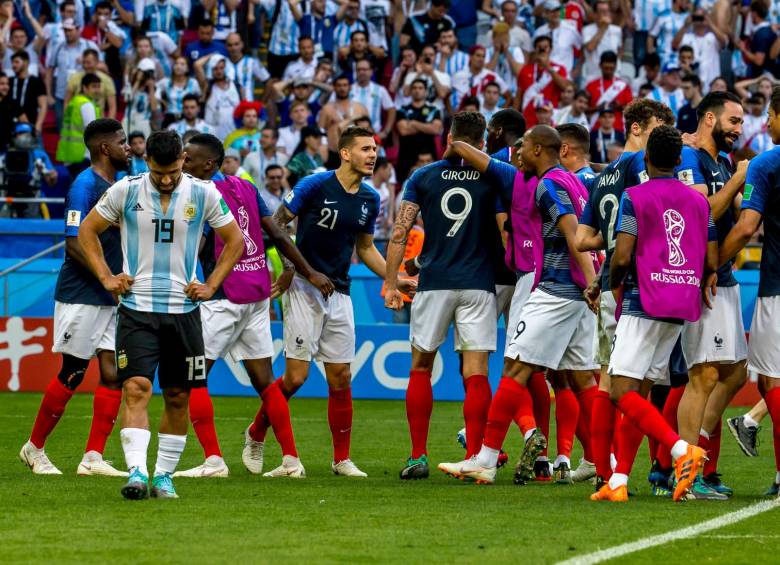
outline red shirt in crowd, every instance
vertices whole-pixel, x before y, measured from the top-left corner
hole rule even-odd
[[[616,96],[610,96],[608,103],[617,108],[623,108],[631,102],[634,98],[629,84],[621,79],[614,77],[612,79],[606,80],[602,78],[596,79],[587,84],[585,90],[591,95],[591,110],[601,109],[599,108],[605,104],[600,102],[603,93],[609,89],[617,80],[616,91],[622,83],[623,88],[619,90]],[[616,109],[614,129],[624,130],[622,111]],[[598,129],[598,124],[596,123],[592,129]]]
[[[535,103],[542,99],[549,100],[557,109],[562,91],[555,83],[547,71],[543,68],[535,64],[526,64],[521,70],[518,76],[518,90],[524,94],[522,105],[522,109],[528,128],[536,124]],[[535,97],[526,96],[527,90],[544,78],[549,76],[549,81],[544,88],[540,89]],[[549,66],[564,78],[568,77],[567,76],[566,68],[550,61]]]

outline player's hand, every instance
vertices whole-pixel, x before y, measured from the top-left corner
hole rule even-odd
[[[399,278],[397,282],[397,287],[400,292],[412,298],[416,293],[417,285],[417,281],[412,279],[405,279]]]
[[[702,288],[702,296],[704,303],[709,309],[713,308],[714,299],[717,293],[717,273],[709,273]]]
[[[746,178],[746,174],[749,162],[746,158],[738,162],[736,170],[733,176],[734,177],[738,178],[740,183],[743,184]]]
[[[335,288],[332,282],[328,277],[321,273],[314,270],[310,276],[309,275],[308,281],[320,291],[322,295],[326,299],[334,292]]]
[[[404,262],[404,266],[406,274],[410,276],[415,276],[419,274],[419,269],[415,262],[415,258],[411,258]]]
[[[400,291],[397,289],[387,289],[385,296],[385,307],[392,310],[400,310],[403,306],[403,298]]]
[[[133,277],[123,273],[117,275],[113,275],[104,281],[103,284],[104,288],[116,298],[129,292],[130,288],[134,281]]]
[[[282,273],[272,285],[272,290],[270,298],[273,299],[277,298],[283,294],[287,291],[292,281],[295,272],[292,270],[286,270],[282,272]]]
[[[683,144],[691,147],[698,148],[698,139],[697,134],[693,133],[682,133],[682,140]]]
[[[198,280],[194,280],[185,287],[184,291],[188,298],[194,302],[209,300],[213,296],[217,289],[206,283],[202,283]]]
[[[600,306],[599,300],[601,291],[599,284],[598,279],[594,279],[587,288],[583,290],[583,295],[590,310],[596,314],[598,314]]]

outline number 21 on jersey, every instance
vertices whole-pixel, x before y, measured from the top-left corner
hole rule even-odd
[[[326,229],[333,230],[335,226],[338,215],[338,210],[325,207],[321,209],[321,217],[317,224],[317,225]]]

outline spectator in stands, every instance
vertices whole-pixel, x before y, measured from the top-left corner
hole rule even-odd
[[[194,130],[200,133],[214,133],[216,129],[200,118],[201,107],[199,95],[190,93],[184,96],[182,100],[182,112],[180,120],[170,124],[171,125],[167,128],[177,132],[182,138],[186,132]]]
[[[768,12],[768,5],[761,0],[753,0],[750,5],[750,18],[753,25],[753,30],[749,42],[742,40],[737,45],[743,58],[749,64],[749,78],[755,78],[766,72],[774,73],[777,69],[776,60],[777,54],[771,58],[770,53],[778,35],[767,20]]]
[[[268,48],[267,68],[272,78],[281,78],[287,65],[298,57],[297,48],[300,31],[295,19],[290,2],[285,0],[259,0],[261,7],[266,13],[266,18],[270,25],[271,33]]]
[[[396,109],[390,96],[385,87],[371,80],[373,70],[369,61],[363,60],[356,63],[356,72],[357,78],[351,89],[351,97],[366,108],[374,130],[383,142],[392,131],[396,121]]]
[[[700,78],[694,74],[687,74],[682,77],[681,86],[686,103],[681,107],[678,113],[676,126],[679,131],[683,133],[695,133],[698,123],[697,108],[702,99],[702,84]]]
[[[371,46],[382,50],[386,57],[389,52],[388,37],[388,26],[392,12],[394,8],[394,2],[390,0],[362,0],[360,4],[361,17],[368,24],[369,38],[369,43]]]
[[[339,22],[344,18],[348,5],[348,0],[340,0],[337,12],[331,15],[326,15],[326,0],[311,0],[310,13],[304,14],[301,8],[301,0],[290,0],[290,6],[293,16],[297,22],[301,36],[312,37],[315,48],[315,57],[319,58],[323,56],[333,57],[336,51],[334,39],[334,32]]]
[[[235,176],[254,184],[255,183],[251,177],[241,165],[240,156],[239,152],[236,150],[231,148],[225,150],[225,154],[222,167],[221,169],[224,175]]]
[[[212,78],[206,90],[205,122],[214,128],[214,134],[223,141],[234,128],[233,121],[233,112],[240,102],[240,94],[235,83],[227,79],[225,70],[226,66],[224,57],[213,66]]]
[[[11,28],[10,35],[10,40],[7,44],[5,40],[0,33],[0,56],[2,56],[2,71],[7,75],[12,74],[12,59],[13,55],[19,52],[25,52],[28,56],[29,65],[28,72],[30,76],[39,76],[38,54],[34,48],[32,43],[28,43],[28,36],[26,31],[23,27]]]
[[[264,171],[264,181],[262,185],[258,185],[260,189],[260,194],[269,210],[273,213],[281,206],[285,195],[284,186],[284,180],[285,174],[284,167],[277,164],[269,164]]]
[[[437,69],[451,77],[457,73],[468,68],[469,60],[469,55],[459,48],[459,42],[454,29],[450,28],[445,28],[439,34],[435,52],[436,52],[435,63]]]
[[[127,104],[123,121],[125,131],[142,131],[147,138],[152,131],[158,127],[158,123],[152,124],[153,118],[159,107],[157,98],[155,94],[156,85],[155,72],[155,66],[151,59],[146,58],[140,61],[131,79],[131,88],[129,94],[126,98]]]
[[[644,61],[636,79],[632,83],[632,91],[636,96],[641,97],[639,94],[640,87],[649,83],[655,86],[660,85],[661,67],[660,56],[656,53],[648,53],[645,57]]]
[[[756,91],[747,101],[744,105],[745,109],[744,119],[742,127],[742,134],[737,144],[737,148],[750,148],[756,138],[762,134],[766,129],[767,117],[764,113],[766,102],[763,94]]]
[[[10,98],[20,106],[30,123],[34,125],[36,135],[40,140],[43,130],[43,126],[48,107],[47,102],[46,88],[42,79],[37,76],[31,76],[28,71],[29,57],[28,52],[23,50],[15,53],[11,60],[13,75],[10,79]]]
[[[501,109],[500,102],[501,94],[499,85],[494,82],[490,82],[485,85],[483,92],[483,98],[481,108],[481,112],[485,118],[486,122],[489,122],[493,115]]]
[[[675,117],[684,103],[684,97],[680,87],[681,82],[679,66],[675,63],[666,63],[663,68],[661,77],[660,86],[655,87],[647,97],[661,102],[670,107]]]
[[[710,84],[709,92],[716,92],[720,91],[725,92],[730,90],[727,81],[723,77],[719,76],[713,80]]]
[[[177,120],[181,116],[183,109],[183,103],[185,96],[190,95],[201,96],[201,91],[200,86],[197,80],[189,75],[188,59],[183,56],[178,56],[174,62],[172,75],[163,79],[157,84],[156,91],[156,96],[162,105],[165,113],[167,123]]]
[[[579,56],[582,45],[582,36],[575,26],[569,21],[561,19],[561,4],[559,0],[545,0],[543,4],[544,12],[544,17],[547,23],[537,29],[534,35],[535,38],[545,36],[550,37],[552,42],[550,59],[565,68],[569,76],[578,76],[574,71],[575,59]]]
[[[571,104],[560,108],[553,113],[553,121],[556,125],[575,124],[581,125],[589,130],[590,124],[586,112],[591,106],[591,95],[585,90],[577,91]]]
[[[179,9],[173,5],[170,0],[155,0],[146,6],[143,11],[143,18],[141,24],[141,30],[145,33],[150,32],[161,32],[168,35],[175,42],[177,42],[181,31],[185,28],[185,20]]]
[[[2,176],[2,185],[6,195],[14,197],[31,198],[40,197],[43,182],[50,186],[54,186],[57,182],[58,175],[48,155],[37,144],[33,129],[29,123],[19,123],[15,126],[13,139],[11,145],[0,159],[0,176]],[[38,203],[13,203],[9,207],[12,217],[21,218],[42,218],[42,208],[46,206]]]
[[[65,33],[63,27],[63,23],[68,20],[75,20],[77,11],[74,0],[64,0],[59,6],[59,18],[54,22],[50,22],[42,26],[38,20],[33,14],[29,2],[23,2],[23,10],[26,16],[26,20],[32,27],[35,33],[35,37],[33,44],[35,51],[40,54],[44,52],[44,47],[46,52],[45,66],[50,66],[49,61],[59,43],[65,42]]]
[[[213,53],[217,53],[224,56],[229,56],[224,43],[214,40],[214,33],[215,31],[213,21],[206,19],[199,23],[198,28],[198,41],[187,44],[184,51],[184,55],[188,60],[189,64],[193,69],[196,62],[204,57]],[[271,56],[269,52],[269,62]],[[282,4],[287,4],[283,1]]]
[[[391,193],[390,186],[390,182],[393,175],[393,168],[391,163],[384,157],[377,157],[374,167],[373,174],[370,178],[366,178],[364,182],[373,188],[379,194],[380,206],[375,225],[375,239],[381,240],[385,240],[389,239],[394,219],[394,208],[393,204],[395,195]]]
[[[711,22],[709,15],[701,8],[697,8],[693,13],[684,33],[680,43],[692,47],[695,61],[698,66],[697,73],[705,85],[720,75],[720,51],[728,45],[729,37]],[[771,46],[771,40],[766,45],[767,53]],[[761,0],[756,0],[762,7]]]
[[[497,22],[492,29],[492,44],[486,51],[487,69],[495,72],[509,88],[512,95],[516,92],[516,78],[525,62],[525,56],[521,48],[511,48],[509,40],[509,29],[508,25],[502,22]]]
[[[267,179],[267,171],[269,166],[273,165],[282,168],[288,163],[288,157],[277,148],[278,134],[274,128],[270,127],[266,127],[262,129],[258,148],[254,151],[250,152],[244,159],[243,166],[256,182],[259,188],[263,188],[263,178]]]
[[[696,73],[699,66],[699,64],[695,59],[693,47],[687,45],[682,45],[678,51],[677,61],[680,68],[681,75]]]
[[[258,129],[261,106],[259,102],[253,102],[241,101],[235,109],[233,116],[234,120],[240,120],[241,124],[241,128],[236,129],[228,134],[224,141],[224,146],[226,149],[231,148],[238,150],[241,156],[242,160],[251,152],[258,149],[261,135],[260,129]]]
[[[407,104],[409,100],[403,91],[406,79],[410,75],[414,72],[418,58],[414,49],[409,46],[407,46],[400,50],[400,60],[398,64],[394,69],[388,87],[388,91],[394,99],[397,108]]]
[[[323,134],[321,130],[315,126],[308,125],[303,127],[300,133],[300,140],[293,153],[291,158],[287,164],[289,186],[294,186],[298,181],[319,169],[324,170],[324,164],[327,157],[327,145],[323,143]]]
[[[302,101],[309,109],[310,121],[311,125],[315,123],[315,117],[319,114],[320,104],[317,99],[312,99],[314,89],[312,83],[305,79],[296,78],[290,81],[281,81],[275,82],[272,86],[273,91],[276,95],[274,102],[275,110],[279,117],[279,122],[282,127],[290,125],[291,121],[290,113],[293,102],[298,101]]]
[[[368,110],[361,104],[351,98],[351,84],[347,76],[341,75],[334,80],[333,85],[334,98],[323,107],[317,118],[318,127],[326,132],[329,155],[328,164],[335,164],[339,162],[338,151],[338,143],[341,132],[351,124],[353,119],[359,116],[368,116]]]
[[[56,159],[66,165],[73,180],[74,178],[89,165],[89,154],[83,140],[84,129],[93,121],[101,116],[101,110],[97,104],[96,99],[101,89],[101,80],[96,74],[87,74],[82,77],[80,92],[70,100],[64,111],[63,123],[57,147]]]
[[[674,54],[675,49],[679,48],[681,39],[690,16],[690,0],[673,0],[671,9],[667,9],[658,16],[649,33],[647,40],[647,53],[653,53],[657,52],[663,65],[670,62]]]
[[[114,79],[106,73],[99,69],[99,55],[97,51],[93,49],[86,49],[83,53],[81,59],[81,66],[82,70],[73,72],[69,78],[67,83],[64,103],[66,106],[73,96],[79,93],[81,89],[81,79],[87,74],[94,74],[101,80],[101,88],[95,100],[101,110],[103,117],[111,118],[115,118],[117,113],[117,98]]]
[[[62,22],[62,26],[65,36],[65,41],[57,45],[51,55],[47,60],[47,66],[45,76],[45,83],[50,97],[49,102],[55,106],[56,117],[58,126],[62,124],[67,81],[70,75],[77,70],[83,54],[86,49],[98,50],[97,45],[93,42],[80,37],[80,30],[73,19],[69,19]]]
[[[615,113],[615,128],[619,130],[623,129],[622,109],[633,100],[632,92],[627,82],[615,76],[618,60],[616,53],[611,51],[606,51],[601,55],[599,66],[601,76],[587,84],[586,89],[591,97],[591,112],[609,105]]]
[[[625,11],[626,21],[625,22],[627,30],[633,37],[633,59],[635,67],[638,69],[640,65],[644,65],[648,52],[648,42],[649,34],[658,18],[663,12],[669,8],[669,0],[635,0],[632,2],[627,2],[626,8],[630,8],[633,3],[633,13],[629,14],[627,9]],[[633,88],[634,92],[638,92],[640,83]],[[642,84],[648,81],[643,81]]]
[[[348,0],[344,17],[337,25],[334,31],[334,54],[338,56],[341,49],[349,47],[354,33],[361,30],[365,35],[367,45],[368,42],[369,30],[367,22],[360,18],[360,0]]]
[[[400,41],[400,46],[403,47],[409,44],[419,52],[423,45],[436,43],[441,32],[446,29],[454,29],[455,25],[453,21],[447,14],[450,7],[450,0],[431,0],[428,10],[424,13],[410,16],[401,30]]]
[[[403,96],[404,102],[403,106],[411,102],[410,89],[412,81],[419,79],[425,81],[427,88],[427,101],[437,107],[441,113],[445,111],[446,104],[449,100],[452,89],[452,82],[449,74],[439,71],[434,67],[435,53],[433,46],[426,46],[423,49],[413,71],[407,74],[403,84]]]
[[[286,68],[283,75],[283,80],[290,80],[296,78],[300,78],[308,80],[313,80],[316,69],[317,62],[314,56],[315,50],[313,41],[311,37],[301,36],[298,43],[299,58],[289,63]]]
[[[370,46],[368,42],[368,36],[363,30],[357,30],[352,33],[349,45],[339,49],[338,57],[338,61],[341,71],[353,80],[356,78],[356,66],[359,61],[368,61],[375,70],[381,71],[381,62],[384,57],[383,49]],[[378,72],[374,75],[378,77],[381,73]]]
[[[126,33],[122,28],[112,21],[111,17],[113,10],[111,3],[106,0],[102,0],[95,4],[91,19],[85,26],[82,32],[82,37],[92,41],[100,48],[101,58],[105,63],[109,71],[117,76],[121,75],[120,49],[127,39]]]
[[[452,20],[459,39],[459,43],[467,50],[477,44],[477,14],[482,5],[482,0],[455,0],[449,9],[448,14]]]
[[[526,58],[529,58],[533,48],[530,34],[518,17],[519,10],[518,3],[514,0],[504,0],[500,5],[500,12],[493,15],[501,21],[509,26],[509,43],[510,47],[522,49]],[[487,36],[488,42],[492,42],[492,29]],[[485,8],[485,4],[483,4],[483,11],[488,12]],[[486,3],[489,4],[490,0]]]
[[[469,66],[465,69],[455,74],[452,80],[453,88],[457,94],[459,99],[465,96],[476,96],[482,104],[482,95],[485,85],[491,82],[497,83],[501,90],[502,95],[507,100],[511,100],[511,95],[509,87],[497,73],[486,67],[486,49],[478,45],[470,49]]]
[[[311,113],[306,102],[300,100],[296,100],[291,103],[289,113],[291,121],[290,125],[280,129],[277,147],[284,152],[287,156],[291,158],[301,140],[301,133],[304,127],[308,125]]]
[[[419,153],[436,153],[435,138],[443,133],[443,122],[441,114],[437,108],[426,101],[427,93],[427,86],[424,80],[416,79],[412,82],[410,90],[411,103],[400,110],[397,127],[400,140],[398,162],[398,177],[404,180],[408,172],[414,164]]]
[[[599,110],[598,124],[598,128],[591,132],[590,149],[591,157],[591,161],[595,163],[607,163],[611,162],[607,151],[608,145],[616,143],[625,144],[625,137],[623,132],[614,128],[615,118],[615,112],[611,107],[607,106]]]
[[[226,39],[226,46],[228,53],[225,63],[226,79],[237,82],[242,96],[242,100],[253,101],[255,92],[256,81],[264,83],[270,78],[270,74],[257,57],[244,53],[244,43],[239,33],[230,33]],[[215,57],[208,62],[212,65],[216,63]]]
[[[606,52],[616,53],[618,61],[622,58],[623,48],[623,37],[621,28],[613,23],[609,0],[598,0],[595,5],[595,22],[587,25],[583,29],[583,39],[585,58],[582,75],[584,84],[597,79],[600,73],[600,64],[602,55]]]
[[[10,85],[8,77],[0,73],[0,150],[7,148],[11,140],[12,134],[18,121],[28,122],[27,118],[24,114],[22,107],[9,95],[10,91]]]
[[[141,174],[149,170],[145,159],[146,153],[145,137],[143,133],[138,131],[132,131],[128,136],[128,142],[130,146],[131,154],[130,164],[128,174],[132,176]]]
[[[128,90],[133,83],[133,77],[137,74],[135,73],[142,61],[151,62],[153,67],[153,77],[157,80],[161,80],[165,75],[165,71],[162,62],[156,53],[151,38],[141,35],[137,35],[134,40],[134,44],[133,48],[128,50],[128,55],[125,70],[125,89]]]
[[[567,70],[561,65],[551,61],[550,56],[553,41],[547,36],[539,36],[534,39],[534,52],[531,63],[524,66],[518,77],[518,89],[514,105],[523,112],[529,128],[536,124],[535,105],[538,100],[548,99],[557,107],[562,91],[570,84],[567,78]]]
[[[554,126],[552,119],[554,108],[551,102],[543,99],[537,102],[535,106],[536,125],[541,125]]]

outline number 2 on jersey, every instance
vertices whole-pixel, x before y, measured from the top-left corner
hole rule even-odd
[[[174,235],[174,220],[170,219],[161,219],[155,218],[151,220],[155,226],[155,243],[173,243]]]
[[[473,203],[471,195],[465,188],[459,187],[453,187],[444,193],[441,200],[441,209],[444,216],[449,219],[456,221],[445,236],[449,237],[454,237],[462,226],[471,211]],[[452,196],[461,196],[464,200],[464,206],[462,211],[455,213],[450,208],[450,201]]]
[[[330,208],[321,208],[321,218],[316,224],[326,229],[333,230],[338,216],[338,211]]]
[[[606,235],[606,239],[607,249],[610,250],[615,247],[615,234],[617,218],[619,207],[619,203],[617,197],[612,194],[606,194],[600,201],[599,206],[600,212],[605,219],[609,213],[609,216],[608,233]],[[607,204],[609,204],[610,208],[609,212],[605,209]]]

